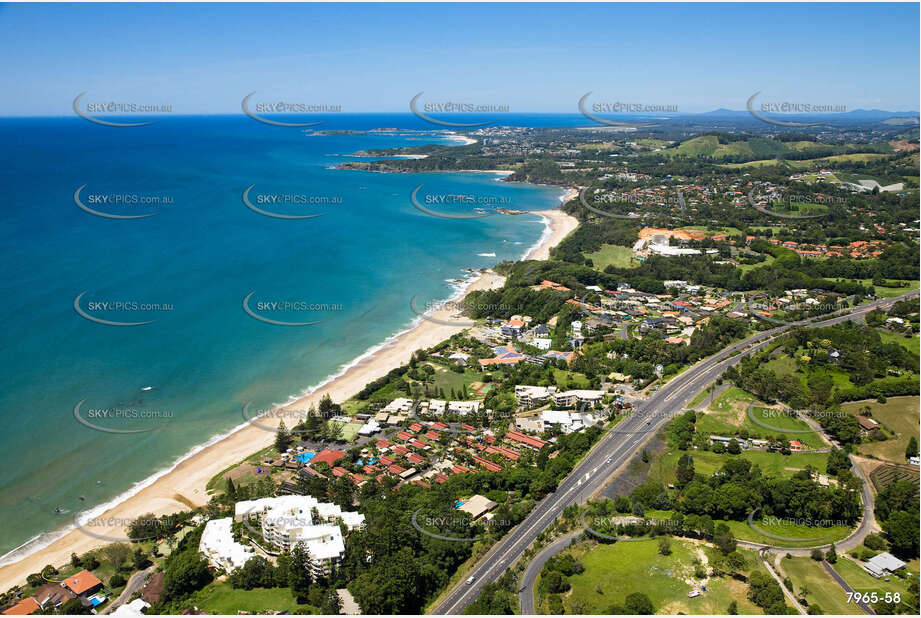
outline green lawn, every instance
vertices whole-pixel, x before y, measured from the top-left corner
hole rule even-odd
[[[881,339],[884,343],[897,343],[916,355],[921,355],[921,338],[915,335],[908,337],[881,329],[877,329],[880,335]]]
[[[818,605],[821,609],[823,614],[861,614],[865,613],[856,604],[847,602],[847,597],[844,591],[825,570],[821,563],[806,557],[792,557],[783,559],[782,564],[784,570],[793,583],[796,597],[800,598],[805,597],[809,605]],[[804,587],[808,593],[802,595]]]
[[[921,282],[914,280],[904,282],[908,284],[903,287],[894,287],[874,286],[875,292],[876,295],[881,298],[889,298],[899,296],[918,289]],[[858,282],[864,285],[872,285],[872,279],[851,279],[850,281]],[[892,283],[892,281],[888,281],[887,282]]]
[[[637,265],[633,258],[633,253],[631,248],[618,245],[604,244],[599,250],[594,252],[585,254],[585,257],[591,259],[594,266],[597,270],[602,270],[609,265],[613,265],[618,268],[630,268]]]
[[[738,603],[739,612],[749,614],[762,613],[746,599],[747,585],[728,577],[710,579],[706,592],[692,600],[687,597],[689,591],[701,581],[694,578],[694,563],[698,558],[697,548],[693,543],[673,539],[671,543],[672,555],[662,556],[658,551],[658,544],[655,540],[604,545],[596,545],[585,551],[579,547],[572,549],[585,568],[585,572],[568,578],[573,590],[563,596],[566,613],[605,614],[613,604],[623,605],[626,595],[639,591],[649,597],[657,613],[678,614],[725,614],[730,603],[734,600]]]
[[[793,453],[789,455],[783,455],[779,453],[755,450],[747,450],[738,455],[718,454],[708,451],[688,451],[694,462],[696,472],[706,475],[710,475],[722,468],[729,457],[741,457],[759,465],[764,475],[779,477],[792,477],[796,471],[810,465],[823,473],[826,468],[828,453]],[[675,483],[675,468],[679,457],[682,453],[676,449],[665,454],[661,459],[660,473],[664,477],[660,479],[663,483]]]
[[[872,418],[882,424],[886,430],[895,433],[898,437],[877,442],[864,442],[857,447],[858,452],[863,455],[871,455],[886,461],[902,464],[906,463],[905,452],[909,439],[912,435],[921,442],[921,431],[919,431],[919,407],[921,400],[918,396],[890,397],[884,405],[875,401],[847,403],[842,405],[842,410],[852,414],[859,414],[864,406],[870,406]]]
[[[189,606],[194,606],[208,614],[235,615],[241,612],[249,614],[258,614],[265,613],[268,609],[271,613],[285,611],[296,614],[298,610],[316,610],[310,606],[297,604],[289,588],[258,588],[251,590],[233,589],[229,583],[212,583],[191,596]]]
[[[590,382],[584,374],[576,372],[554,369],[553,372],[556,385],[560,390],[568,390],[573,388],[580,389],[586,389],[590,386]]]
[[[734,409],[735,404],[740,403],[751,403],[756,401],[756,397],[737,387],[733,386],[722,393],[710,404],[709,409],[720,412],[728,412]]]

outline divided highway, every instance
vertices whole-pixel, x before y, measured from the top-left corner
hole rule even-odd
[[[430,613],[436,614],[459,614],[477,597],[484,584],[495,582],[560,514],[569,505],[583,503],[604,486],[615,474],[648,440],[674,417],[682,413],[686,401],[705,388],[742,357],[738,352],[754,352],[769,344],[775,337],[794,324],[815,327],[837,324],[849,320],[859,320],[872,310],[886,307],[919,293],[913,292],[902,296],[878,300],[850,310],[847,314],[816,322],[802,321],[758,333],[743,341],[731,345],[714,355],[701,361],[669,381],[616,426],[605,434],[569,475],[562,480],[556,490],[539,502],[528,516],[493,547],[468,574],[474,581],[458,583]]]

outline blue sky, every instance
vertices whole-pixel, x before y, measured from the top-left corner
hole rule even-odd
[[[595,100],[679,106],[680,111],[697,112],[719,108],[744,109],[747,97],[760,89],[765,100],[805,102],[894,110],[919,109],[919,4],[687,4],[365,4],[5,5],[0,8],[1,83],[0,116],[69,115],[74,96],[86,90],[90,99],[172,104],[174,113],[239,113],[242,96],[257,90],[260,99],[341,105],[344,112],[407,112],[410,97],[425,90],[425,100],[507,105],[512,112],[577,112],[577,99],[590,90]]]

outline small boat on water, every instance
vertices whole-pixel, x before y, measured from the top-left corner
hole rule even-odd
[[[154,389],[156,387],[152,386],[147,386],[143,387],[139,390],[145,391],[149,391]]]

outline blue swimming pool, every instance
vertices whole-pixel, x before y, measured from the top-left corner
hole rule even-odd
[[[306,464],[316,455],[312,452],[303,452],[305,453],[300,453],[295,456],[296,460]]]
[[[464,505],[464,502],[462,501],[457,501],[454,506],[455,509],[459,508]]]

